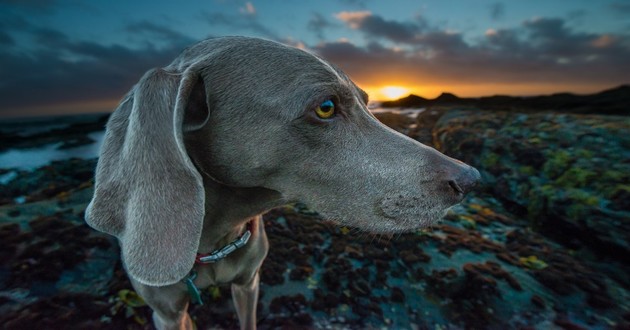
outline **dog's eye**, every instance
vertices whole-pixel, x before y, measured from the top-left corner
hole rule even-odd
[[[318,117],[323,119],[327,119],[332,117],[335,113],[335,106],[332,100],[327,100],[325,101],[315,108],[315,111]]]

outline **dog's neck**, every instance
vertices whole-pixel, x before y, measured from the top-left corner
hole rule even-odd
[[[205,199],[205,212],[203,229],[198,251],[205,252],[211,251],[228,243],[241,234],[244,230],[245,224],[253,217],[276,207],[287,203],[277,191],[261,188],[238,188],[226,186],[215,181],[211,178],[204,176],[204,185],[206,194]]]

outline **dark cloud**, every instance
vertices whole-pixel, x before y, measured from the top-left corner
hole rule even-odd
[[[318,13],[313,13],[307,24],[307,28],[311,31],[315,33],[317,37],[321,40],[325,39],[324,31],[325,29],[338,27],[339,25],[328,20],[322,15]]]
[[[434,28],[416,29],[411,39],[408,30],[401,30],[404,37],[380,34],[385,40],[402,42],[407,47],[394,49],[385,47],[374,41],[363,48],[347,42],[325,43],[315,47],[315,51],[336,63],[354,77],[377,84],[380,73],[387,72],[387,76],[394,76],[407,83],[426,84],[425,77],[431,77],[431,82],[447,84],[460,83],[470,84],[509,83],[528,84],[532,83],[585,84],[603,84],[614,85],[628,82],[627,74],[630,70],[630,37],[623,35],[587,33],[570,29],[561,18],[539,18],[524,22],[521,26],[510,29],[488,30],[484,38],[475,42],[466,41],[460,33],[445,32]],[[375,37],[374,31],[364,27],[368,16],[373,21],[384,21],[380,18],[363,13],[359,15],[347,15],[344,20],[371,38]],[[389,22],[391,26],[406,25],[400,22]],[[365,68],[379,68],[374,70],[365,70]]]
[[[68,43],[68,39],[66,35],[56,30],[47,28],[32,28],[31,31],[35,42],[40,45],[52,47],[57,47],[65,45]]]
[[[180,44],[184,45],[192,43],[195,40],[183,34],[168,27],[146,21],[141,21],[139,22],[133,23],[126,26],[125,30],[129,32],[147,36],[150,37],[156,37],[171,43],[174,44]]]
[[[0,0],[0,11],[15,11],[24,13],[30,15],[42,15],[46,16],[60,12],[61,12],[69,8],[74,8],[79,9],[93,16],[102,14],[101,12],[88,2],[80,0],[67,0],[63,1],[55,0]]]
[[[626,15],[630,14],[630,3],[628,2],[622,2],[618,1],[610,4],[609,7],[614,12]]]
[[[23,107],[43,106],[59,103],[113,99],[120,98],[149,68],[167,65],[182,49],[147,50],[133,51],[121,46],[105,47],[91,43],[85,42],[77,44],[72,44],[66,50],[72,51],[76,54],[89,55],[78,61],[69,61],[63,58],[60,53],[49,51],[36,52],[33,56],[27,57],[15,54],[0,53],[0,61],[6,66],[3,70],[3,77],[0,81],[0,108],[2,112],[11,112]]]
[[[14,39],[8,34],[2,31],[0,31],[0,45],[9,46],[14,45],[15,43]]]
[[[0,6],[4,5],[9,6],[13,8],[20,8],[30,11],[28,12],[43,13],[48,14],[52,12],[55,7],[59,4],[57,0],[0,0]]]
[[[542,83],[563,86],[575,84],[603,84],[612,85],[629,82],[626,74],[630,71],[630,36],[623,34],[585,32],[573,28],[562,18],[543,18],[531,19],[516,27],[487,31],[485,36],[475,39],[464,38],[462,33],[448,32],[429,24],[422,17],[407,21],[390,20],[365,11],[337,13],[337,18],[347,26],[361,32],[367,43],[360,45],[349,42],[322,42],[310,48],[348,72],[354,79],[364,84],[377,84],[384,77],[396,77],[402,83],[421,85],[430,84],[533,84]],[[124,27],[126,32],[144,42],[132,47],[117,44],[105,45],[97,41],[76,40],[57,30],[41,26],[13,12],[1,12],[0,20],[0,114],[31,107],[74,102],[119,99],[148,69],[167,65],[193,39],[171,27],[145,21],[133,22]],[[211,26],[227,26],[237,33],[244,31],[300,47],[306,46],[298,40],[283,39],[259,21],[253,9],[246,13],[231,15],[205,12],[201,18]],[[309,29],[323,38],[323,33],[337,23],[315,13],[308,23]],[[385,46],[394,43],[397,47]]]
[[[490,18],[496,21],[497,20],[501,20],[505,15],[505,7],[503,3],[498,2],[490,5]]]
[[[346,5],[353,6],[361,8],[365,8],[367,3],[367,0],[340,0],[340,2]]]
[[[148,69],[165,66],[182,51],[183,45],[176,40],[192,40],[191,38],[160,26],[140,23],[131,25],[129,29],[139,33],[150,33],[160,35],[171,40],[166,46],[159,48],[148,45],[143,48],[130,48],[116,44],[107,46],[91,41],[74,41],[61,32],[53,29],[38,27],[23,20],[19,31],[13,31],[29,35],[37,45],[37,49],[26,52],[18,46],[0,48],[0,111],[0,116],[20,113],[22,109],[68,103],[100,101],[117,99],[122,97]]]
[[[364,32],[368,36],[385,38],[395,42],[408,43],[412,43],[417,39],[416,37],[427,28],[427,23],[419,17],[415,22],[400,22],[391,20],[387,20],[377,15],[374,15],[367,11],[360,12],[342,12],[337,14],[336,17],[345,23],[351,28]]]
[[[201,15],[203,21],[204,21],[211,26],[226,26],[238,31],[248,31],[253,32],[258,35],[276,40],[280,39],[279,35],[275,32],[267,27],[259,21],[256,15],[230,15],[214,12],[203,12]]]

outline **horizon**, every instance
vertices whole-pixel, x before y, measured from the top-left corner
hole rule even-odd
[[[625,87],[630,87],[630,84],[620,84],[622,85],[614,86],[601,90],[596,91],[592,93],[578,93],[563,91],[546,94],[522,95],[493,94],[474,96],[464,96],[448,92],[442,92],[434,97],[426,97],[422,95],[418,95],[413,93],[408,94],[395,99],[381,100],[369,100],[371,104],[377,103],[377,108],[370,108],[368,110],[379,109],[382,103],[390,101],[398,101],[412,96],[416,96],[430,101],[435,99],[444,94],[451,94],[458,98],[479,98],[500,96],[504,96],[517,98],[521,97],[526,98],[530,97],[551,96],[558,94],[570,94],[576,96],[588,96],[615,89]],[[16,116],[0,116],[0,123],[8,123],[21,120],[34,120],[38,119],[42,120],[70,116],[102,116],[109,115],[115,111],[118,104],[117,102],[111,109],[99,111],[85,111],[53,113],[37,113],[24,115],[20,114]],[[391,108],[395,109],[396,107]]]
[[[478,97],[495,95],[530,96],[562,93],[591,94],[630,83],[625,73],[630,72],[630,4],[618,1],[599,3],[583,0],[570,2],[536,0],[526,4],[486,0],[473,3],[461,0],[446,5],[438,1],[397,1],[394,5],[366,0],[327,0],[316,3],[288,3],[280,0],[260,1],[234,1],[214,0],[205,4],[174,5],[168,2],[132,3],[116,0],[106,4],[80,4],[70,0],[16,2],[8,0],[0,0],[0,92],[0,118],[9,118],[113,111],[121,99],[147,70],[168,65],[186,46],[206,38],[230,35],[241,35],[266,38],[316,53],[340,68],[376,101],[394,100],[412,94],[431,99],[445,92],[462,97]]]
[[[79,107],[75,106],[65,111],[57,112],[50,112],[19,113],[14,116],[11,114],[0,112],[0,122],[9,122],[23,120],[34,120],[38,119],[42,120],[48,118],[56,118],[70,116],[78,116],[87,115],[99,116],[110,115],[117,107],[120,101],[115,101],[116,103],[109,109],[96,108],[86,111],[81,111]],[[411,96],[415,96],[429,100],[433,100],[444,94],[450,94],[460,98],[478,98],[502,96],[518,98],[519,97],[525,98],[529,97],[552,96],[558,94],[570,94],[576,96],[587,96],[624,87],[630,87],[630,84],[619,85],[589,93],[577,93],[569,91],[561,91],[545,94],[520,95],[500,94],[492,94],[473,96],[466,96],[444,91],[432,97],[410,93],[394,99],[380,100],[370,100],[370,103],[377,103],[377,109],[382,103],[390,101],[398,101]],[[58,106],[63,108],[63,105]],[[373,108],[369,108],[371,111]]]

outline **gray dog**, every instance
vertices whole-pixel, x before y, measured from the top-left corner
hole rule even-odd
[[[440,219],[449,207],[459,202],[480,178],[475,169],[425,146],[382,125],[367,110],[367,95],[342,72],[313,54],[270,41],[241,37],[225,37],[203,41],[187,49],[168,66],[148,71],[125,97],[110,118],[96,171],[95,194],[86,212],[86,222],[97,230],[116,236],[120,243],[123,263],[134,287],[152,309],[154,323],[158,329],[192,329],[192,322],[186,310],[190,299],[198,299],[198,288],[230,283],[241,328],[255,329],[260,267],[268,251],[268,243],[260,214],[275,207],[297,201],[306,203],[327,218],[371,232],[389,233],[410,231],[425,227]]]

